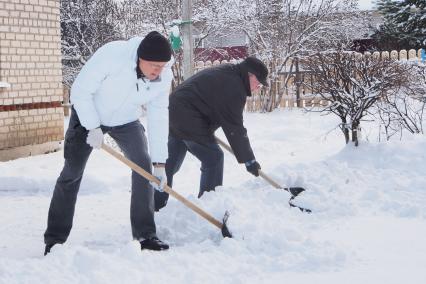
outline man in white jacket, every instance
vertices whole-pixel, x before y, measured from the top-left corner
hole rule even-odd
[[[166,181],[164,165],[167,158],[168,116],[168,101],[172,78],[172,52],[168,40],[157,32],[153,31],[144,38],[133,38],[127,41],[117,41],[108,43],[95,52],[79,73],[71,89],[71,102],[73,106],[68,129],[65,136],[64,152],[65,164],[56,184],[49,209],[47,229],[44,235],[46,255],[55,244],[61,244],[66,241],[71,231],[77,195],[87,160],[93,148],[101,149],[104,134],[108,133],[117,143],[126,157],[162,180],[160,186],[152,185],[145,179],[135,172],[132,172],[132,184],[130,213],[133,238],[140,241],[141,249],[158,250],[169,249],[168,245],[158,239],[154,219],[153,187],[158,190],[162,190]],[[145,135],[145,130],[139,120],[142,104],[147,108],[148,142]]]

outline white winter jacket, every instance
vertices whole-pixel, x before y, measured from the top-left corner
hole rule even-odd
[[[172,78],[171,61],[166,65],[158,79],[153,81],[137,79],[136,69],[137,59],[137,49],[142,39],[137,37],[126,41],[116,41],[106,44],[97,50],[83,67],[72,85],[70,99],[77,113],[81,123],[88,130],[96,128],[101,125],[108,126],[117,126],[138,120],[141,115],[141,106],[146,105],[147,112],[148,134],[149,147],[152,162],[165,162],[167,158],[168,116],[168,104]]]

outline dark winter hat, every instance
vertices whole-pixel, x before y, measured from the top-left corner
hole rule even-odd
[[[264,86],[268,86],[267,78],[268,74],[268,70],[265,64],[260,60],[254,57],[247,57],[243,62],[246,66],[249,72],[256,76],[257,80]]]
[[[138,57],[142,59],[150,61],[167,62],[171,59],[172,52],[171,47],[169,42],[166,38],[156,31],[151,31],[153,32],[148,33],[145,37],[141,42],[138,48],[137,53]]]

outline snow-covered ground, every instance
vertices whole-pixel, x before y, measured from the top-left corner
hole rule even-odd
[[[45,229],[48,208],[55,181],[63,165],[62,152],[26,158],[0,163],[0,283],[274,283],[426,283],[426,136],[405,136],[403,141],[377,143],[370,132],[369,142],[362,141],[361,147],[345,146],[342,134],[335,127],[338,121],[332,116],[322,117],[315,113],[305,114],[298,110],[282,110],[267,114],[245,114],[245,120],[256,156],[264,172],[285,186],[304,186],[307,190],[296,202],[312,208],[313,214],[306,214],[288,207],[288,193],[274,188],[260,178],[252,177],[229,153],[225,154],[225,185],[197,200],[199,173],[199,163],[189,155],[175,180],[174,189],[220,220],[227,209],[231,214],[228,225],[234,235],[234,239],[224,239],[218,229],[171,197],[167,207],[156,215],[158,237],[171,245],[170,251],[161,252],[140,251],[138,243],[131,240],[129,213],[130,170],[105,152],[96,150],[90,158],[80,190],[72,232],[66,244],[54,247],[51,254],[43,258],[44,245],[42,236]]]

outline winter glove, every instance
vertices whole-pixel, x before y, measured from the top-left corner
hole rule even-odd
[[[90,129],[87,136],[86,143],[90,145],[93,148],[100,149],[103,143],[103,136],[104,136],[102,131],[100,127],[96,128],[91,130]]]
[[[154,166],[153,175],[154,176],[158,179],[159,179],[160,183],[159,185],[153,182],[150,182],[154,189],[158,191],[163,192],[164,191],[164,187],[167,182],[167,179],[164,166]]]
[[[246,170],[255,176],[259,176],[259,169],[261,169],[260,164],[255,160],[250,160],[252,161],[245,162]]]

